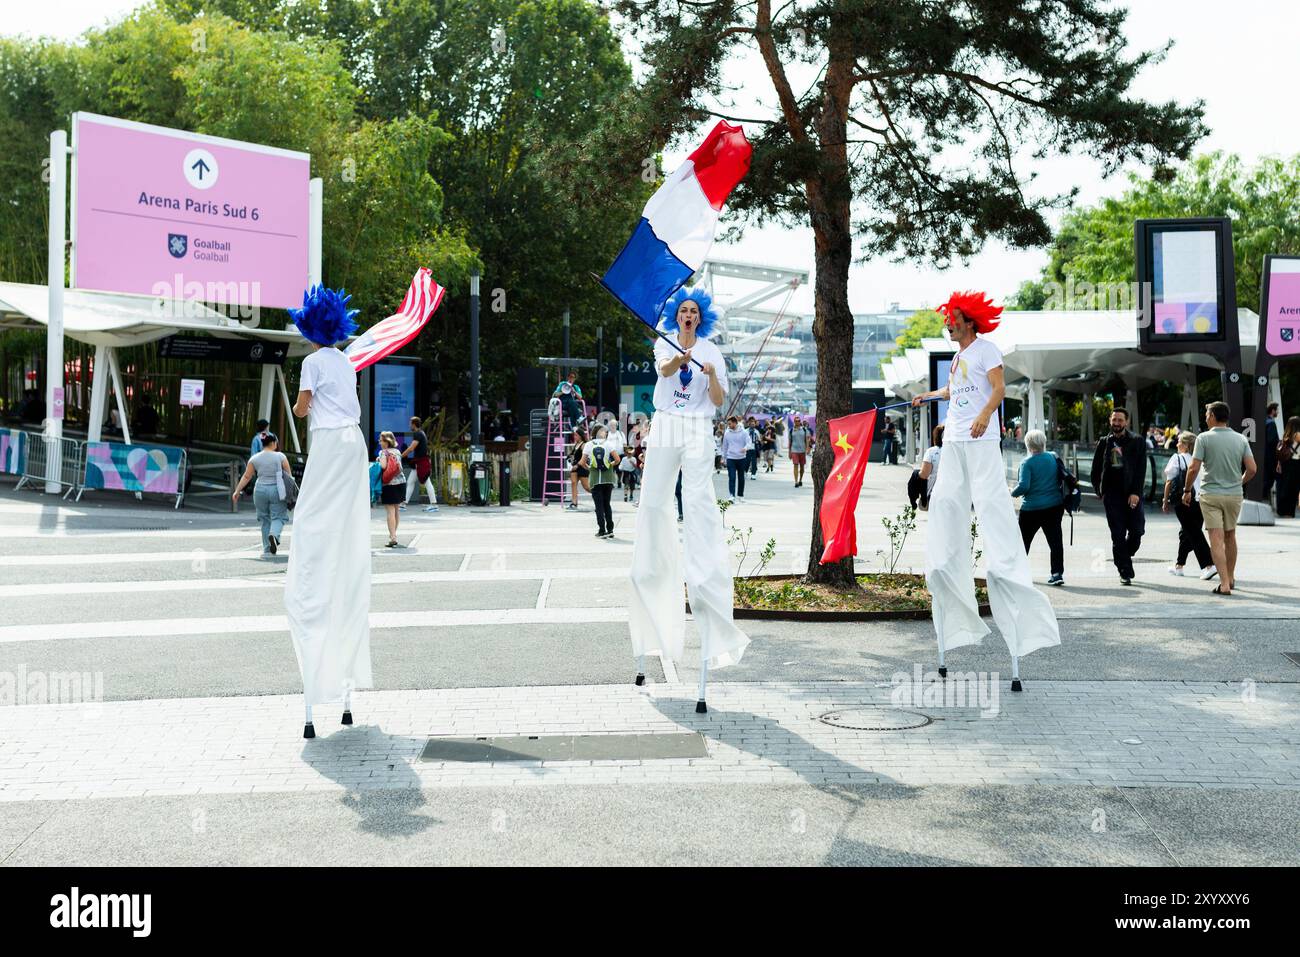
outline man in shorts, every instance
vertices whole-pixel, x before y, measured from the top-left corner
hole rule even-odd
[[[807,455],[811,438],[810,431],[797,415],[793,419],[789,440],[789,450],[794,472],[794,487],[802,487]]]
[[[1236,527],[1243,500],[1243,486],[1255,476],[1256,466],[1249,444],[1244,436],[1229,427],[1230,409],[1225,402],[1214,402],[1206,406],[1205,419],[1208,430],[1197,435],[1191,464],[1184,481],[1183,504],[1190,505],[1197,476],[1201,475],[1200,502],[1214,562],[1221,583],[1213,589],[1216,594],[1230,595],[1235,585],[1235,568],[1237,556]]]

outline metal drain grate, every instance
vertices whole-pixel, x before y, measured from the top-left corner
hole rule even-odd
[[[554,761],[589,760],[648,760],[674,758],[708,758],[707,744],[700,733],[658,733],[654,734],[619,734],[508,736],[465,738],[435,737],[428,740],[420,756],[420,761],[451,762]]]
[[[835,710],[821,715],[818,720],[833,727],[851,730],[870,731],[886,731],[907,730],[923,727],[931,723],[932,719],[923,713],[899,709],[867,706],[863,707]]]

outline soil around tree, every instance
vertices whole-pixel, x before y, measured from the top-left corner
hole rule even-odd
[[[932,617],[931,600],[923,575],[872,573],[854,576],[858,587],[843,589],[828,585],[806,582],[802,576],[792,575],[749,576],[734,579],[734,617],[738,619],[771,619],[817,621],[859,621],[888,619],[911,620],[927,620]],[[976,579],[976,598],[982,616],[990,615],[985,579]]]

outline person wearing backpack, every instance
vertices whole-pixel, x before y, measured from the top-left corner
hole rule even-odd
[[[390,548],[398,546],[396,535],[399,522],[399,506],[404,503],[406,491],[406,482],[397,448],[398,443],[393,432],[385,431],[380,434],[380,448],[376,461],[380,465],[381,501],[385,508],[390,539],[386,546]]]
[[[1202,580],[1209,580],[1217,573],[1213,563],[1211,550],[1202,530],[1203,520],[1199,499],[1200,495],[1201,475],[1197,476],[1193,484],[1193,494],[1191,502],[1184,504],[1183,495],[1196,436],[1191,431],[1183,431],[1178,437],[1177,450],[1166,465],[1162,510],[1167,514],[1172,506],[1180,524],[1179,541],[1176,562],[1169,569],[1169,574],[1183,577],[1186,557],[1194,553],[1201,571]]]
[[[589,472],[589,490],[593,499],[598,526],[597,538],[614,538],[611,499],[620,457],[614,445],[608,439],[608,430],[604,425],[597,425],[594,431],[594,437],[582,447],[582,460]]]
[[[1029,454],[1020,464],[1018,485],[1010,492],[1013,497],[1025,497],[1017,519],[1027,555],[1035,535],[1040,528],[1049,544],[1051,574],[1047,583],[1054,586],[1064,586],[1063,569],[1064,561],[1061,525],[1065,507],[1063,494],[1060,462],[1056,455],[1046,453],[1046,437],[1044,431],[1035,429],[1025,435],[1026,448]]]

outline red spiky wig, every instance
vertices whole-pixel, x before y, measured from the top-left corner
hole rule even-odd
[[[957,308],[967,320],[971,322],[978,333],[986,334],[997,328],[1003,307],[994,305],[992,300],[982,291],[970,291],[966,292],[954,292],[947,302],[937,307],[936,311],[951,319],[951,308]]]

